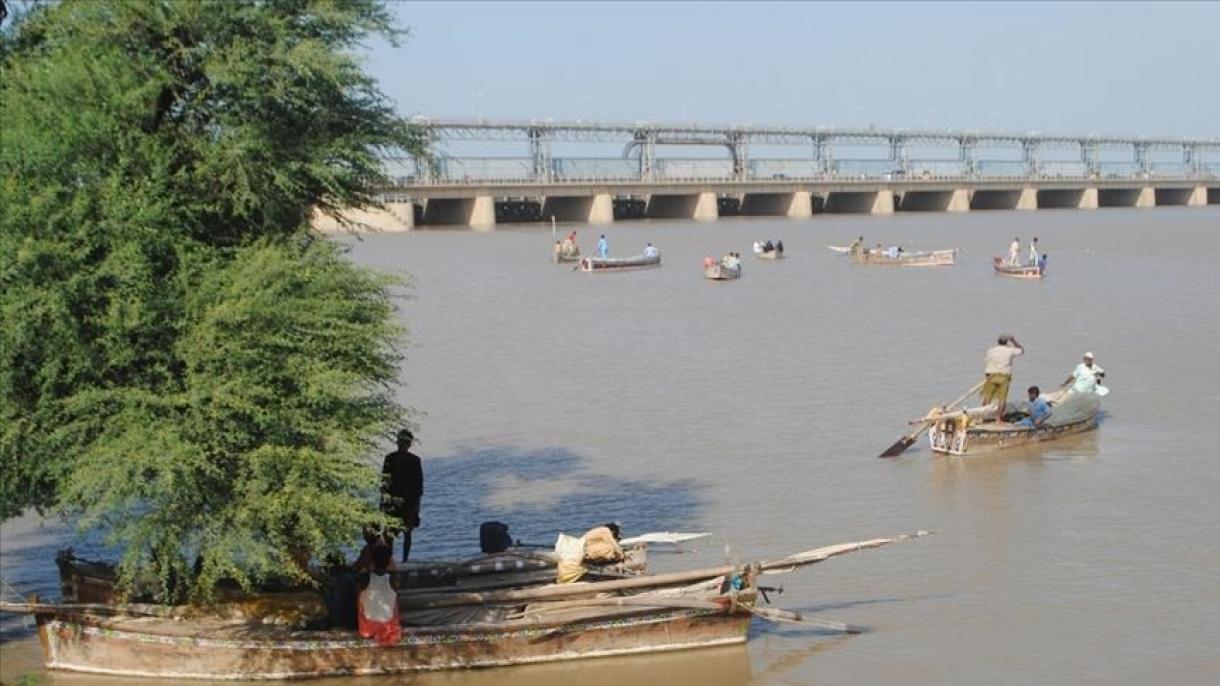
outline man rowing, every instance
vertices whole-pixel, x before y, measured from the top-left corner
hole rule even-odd
[[[985,355],[985,379],[981,394],[981,401],[984,406],[997,403],[997,420],[1002,421],[1005,413],[1007,395],[1012,376],[1013,358],[1024,354],[1024,347],[1011,335],[1000,335],[998,339],[998,344],[989,349]]]

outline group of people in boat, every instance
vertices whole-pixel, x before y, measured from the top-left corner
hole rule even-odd
[[[1047,253],[1041,253],[1038,243],[1038,238],[1034,237],[1029,245],[1027,261],[1023,264],[1021,260],[1021,242],[1019,237],[1014,237],[1013,241],[1010,245],[1008,259],[1008,266],[1013,267],[1037,267],[1040,274],[1044,273],[1046,268],[1047,260]]]
[[[984,362],[984,380],[980,396],[981,403],[984,407],[996,405],[996,421],[1005,421],[1007,405],[1007,397],[1012,377],[1013,363],[1016,357],[1023,356],[1025,349],[1012,334],[998,336],[997,344],[986,351]],[[1062,385],[1074,393],[1097,393],[1105,372],[1096,362],[1093,352],[1085,352],[1081,363],[1076,366],[1071,375]],[[1030,428],[1042,428],[1052,414],[1051,406],[1042,396],[1038,386],[1030,386],[1027,390],[1029,401],[1028,415],[1017,422],[1019,426]]]
[[[774,243],[769,239],[765,241],[755,240],[753,244],[753,252],[756,254],[765,254],[774,252],[778,255],[782,255],[784,251],[783,240],[777,240]]]
[[[573,261],[580,257],[580,251],[576,241],[576,232],[572,231],[561,241],[556,241],[554,250],[556,257],[564,258]]]
[[[897,259],[905,255],[905,250],[900,246],[892,246],[885,248],[881,243],[877,243],[874,248],[871,249],[866,246],[864,236],[859,236],[856,241],[852,243],[849,249],[849,254],[853,256],[864,255],[883,255],[891,259]]]
[[[733,252],[728,252],[720,258],[720,265],[725,268],[737,271],[742,268],[742,261],[739,253]]]
[[[556,258],[561,258],[565,261],[577,261],[580,257],[580,251],[576,241],[577,231],[572,231],[561,241],[556,241],[554,251]],[[609,258],[609,243],[605,234],[601,234],[597,243],[596,254],[597,258],[604,260]],[[652,258],[660,256],[660,252],[650,241],[645,247],[642,254],[646,258]]]

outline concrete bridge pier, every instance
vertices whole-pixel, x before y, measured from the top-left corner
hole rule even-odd
[[[718,203],[716,193],[712,192],[702,192],[692,194],[670,195],[652,194],[648,199],[645,212],[649,218],[676,218],[691,219],[697,221],[711,221],[718,218]]]
[[[791,218],[810,218],[813,212],[812,193],[808,191],[798,191],[790,193],[750,193],[743,196],[740,213],[744,215],[757,216],[783,216]]]
[[[1206,186],[1196,186],[1193,190],[1189,200],[1187,204],[1190,206],[1204,206],[1208,204],[1208,197],[1209,191]]]
[[[1206,195],[1198,193],[1198,187],[1169,187],[1167,188],[1156,188],[1154,192],[1156,206],[1195,206],[1206,203]]]
[[[495,227],[495,205],[493,196],[486,195],[469,198],[443,199],[434,198],[427,201],[424,212],[424,223],[439,225],[467,225],[474,229],[487,230]]]
[[[542,206],[542,216],[545,221],[554,216],[559,222],[580,222],[592,224],[608,224],[614,222],[614,207],[612,195],[606,194],[596,194],[591,196],[548,196],[544,198]]]

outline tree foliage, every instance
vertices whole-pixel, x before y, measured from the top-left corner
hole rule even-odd
[[[285,0],[196,2],[91,0],[38,6],[0,36],[0,317],[0,516],[10,517],[31,506],[62,509],[106,530],[124,550],[125,579],[150,568],[170,595],[170,579],[189,580],[192,593],[205,596],[215,581],[228,576],[247,583],[290,570],[293,551],[335,549],[375,514],[367,497],[379,478],[367,458],[376,441],[406,413],[392,400],[401,338],[390,296],[394,281],[354,266],[330,245],[307,237],[310,211],[372,205],[381,175],[379,156],[389,149],[423,150],[423,137],[397,117],[353,52],[364,39],[399,36],[379,0]]]

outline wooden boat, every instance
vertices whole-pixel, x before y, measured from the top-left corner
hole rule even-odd
[[[849,256],[852,262],[858,264],[870,264],[921,267],[926,266],[950,266],[955,264],[957,250],[953,249],[922,252],[903,253],[894,259],[884,252],[873,249],[866,252],[862,252]]]
[[[711,280],[731,280],[740,278],[742,271],[741,267],[731,268],[726,266],[720,262],[715,262],[704,267],[704,277]]]
[[[851,248],[850,246],[841,246],[827,245],[826,247],[833,252],[840,256],[846,256],[850,254]]]
[[[1011,266],[1002,256],[993,256],[993,266],[996,273],[1000,275],[1016,278],[1025,279],[1041,279],[1044,275],[1042,269],[1035,265]]]
[[[579,264],[580,270],[584,272],[598,272],[623,271],[659,267],[661,263],[661,254],[651,256],[639,255],[627,258],[599,258],[587,256],[580,259]]]
[[[782,251],[774,250],[759,252],[754,253],[756,258],[766,260],[776,260],[784,258],[784,254]]]
[[[1037,428],[1020,426],[1016,422],[1022,418],[1023,406],[1028,403],[1017,403],[1014,412],[1008,414],[1003,421],[994,421],[995,407],[971,408],[942,414],[936,418],[929,431],[930,450],[937,453],[956,455],[973,455],[1052,440],[1088,431],[1097,427],[1100,410],[1100,393],[1077,393],[1066,389],[1045,395],[1052,408],[1051,416],[1043,427]]]
[[[438,594],[399,599],[404,618],[425,616],[432,611],[465,608],[479,609],[476,621],[404,626],[400,640],[387,646],[355,636],[351,631],[305,631],[288,626],[184,613],[172,607],[0,602],[0,611],[35,615],[47,668],[117,676],[183,679],[277,679],[402,673],[416,671],[509,665],[691,649],[745,642],[752,617],[801,622],[852,632],[850,625],[809,620],[796,613],[757,606],[759,576],[789,571],[847,553],[928,535],[921,533],[823,547],[767,561],[619,580],[478,593]]]

